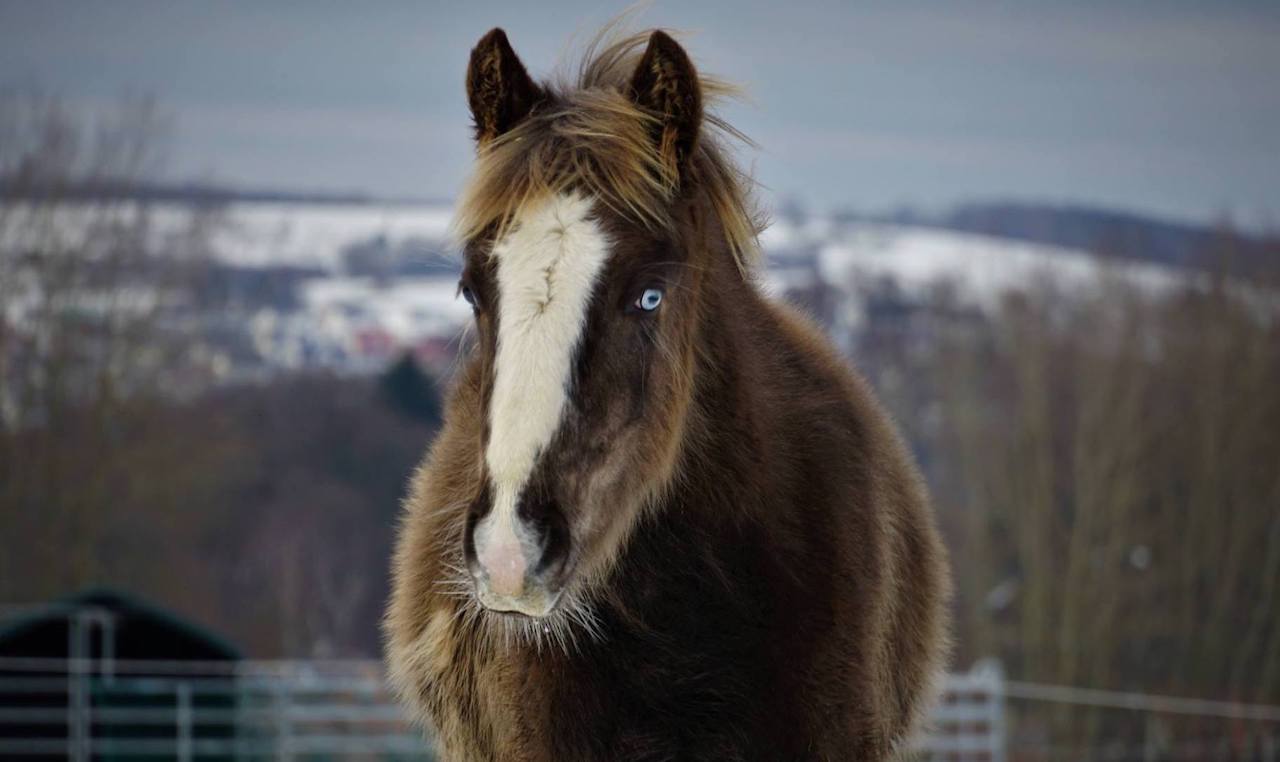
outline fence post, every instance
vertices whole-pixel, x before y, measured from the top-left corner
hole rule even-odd
[[[992,707],[992,727],[991,740],[993,747],[990,751],[990,759],[994,762],[1004,762],[1006,755],[1007,734],[1006,721],[1005,681],[1002,666],[998,661],[992,660],[988,667],[991,675]]]
[[[988,729],[986,736],[986,758],[995,762],[1004,762],[1006,755],[1006,699],[1005,678],[1002,664],[996,658],[984,658],[973,664],[969,674],[982,688],[985,698],[983,703],[984,714]]]
[[[235,698],[234,728],[233,732],[235,753],[234,758],[236,762],[243,762],[248,758],[249,754],[247,747],[252,738],[249,719],[250,705],[253,695],[251,691],[252,682],[246,678],[243,664],[238,664],[233,671],[235,690],[233,694]]]
[[[68,758],[74,762],[86,762],[91,759],[91,741],[92,721],[90,715],[90,701],[88,681],[90,669],[89,621],[85,611],[76,611],[68,614],[68,712],[69,748]]]
[[[273,701],[275,710],[277,745],[277,758],[286,762],[291,762],[293,755],[293,744],[290,711],[290,702],[289,689],[284,680],[278,680],[273,688]]]
[[[182,682],[176,686],[176,733],[177,759],[181,762],[191,762],[193,754],[192,723],[192,693],[190,683]]]

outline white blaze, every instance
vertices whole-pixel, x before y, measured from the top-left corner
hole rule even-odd
[[[497,262],[498,328],[495,379],[490,404],[490,434],[485,457],[492,481],[493,510],[476,528],[476,550],[492,582],[503,588],[514,586],[517,595],[529,557],[531,538],[524,537],[515,514],[517,499],[529,478],[540,452],[549,444],[559,426],[570,386],[574,351],[582,335],[595,283],[609,252],[608,239],[598,223],[591,218],[592,201],[577,195],[562,195],[530,208],[517,219],[511,233],[494,245],[493,254]]]

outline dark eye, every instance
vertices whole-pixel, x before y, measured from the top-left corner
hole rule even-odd
[[[634,307],[639,310],[646,312],[653,312],[658,308],[663,299],[663,293],[661,289],[657,288],[647,288],[642,293],[634,302]]]
[[[460,283],[459,285],[458,292],[467,302],[473,309],[477,309],[478,305],[475,293],[471,287],[465,283]]]

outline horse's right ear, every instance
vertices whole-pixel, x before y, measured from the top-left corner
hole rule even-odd
[[[682,176],[695,149],[702,120],[702,98],[699,78],[687,53],[672,37],[657,29],[652,34],[630,82],[630,96],[635,103],[655,118],[654,140],[662,160],[675,177]]]
[[[542,89],[534,82],[512,48],[502,28],[494,28],[480,40],[472,51],[467,72],[467,95],[474,122],[476,141],[481,146],[508,131],[526,117],[544,96]]]

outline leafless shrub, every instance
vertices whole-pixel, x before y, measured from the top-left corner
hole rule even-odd
[[[1189,275],[1179,288],[1154,293],[1105,276],[1094,293],[1063,295],[1046,286],[1007,296],[995,318],[978,331],[943,341],[929,371],[945,424],[935,445],[939,454],[935,486],[951,536],[960,592],[959,623],[966,655],[999,654],[1017,678],[1052,683],[1251,702],[1280,703],[1280,353],[1280,294],[1256,271],[1247,285],[1224,276]],[[1043,722],[1059,742],[1140,737],[1149,730],[1132,714],[1064,711],[1024,718],[1027,723]],[[1192,721],[1167,732],[1170,741],[1209,733]]]
[[[125,99],[99,115],[76,111],[54,96],[0,93],[0,536],[23,538],[0,554],[0,582],[26,566],[22,557],[56,553],[66,574],[50,574],[47,584],[56,590],[93,581],[111,512],[102,508],[106,496],[125,482],[146,480],[122,461],[118,443],[124,431],[143,424],[149,401],[191,375],[189,361],[194,344],[172,326],[174,307],[185,299],[185,247],[158,250],[151,237],[152,208],[137,192],[155,179],[168,143],[169,119],[150,99]],[[199,215],[194,215],[191,230],[198,231]]]

